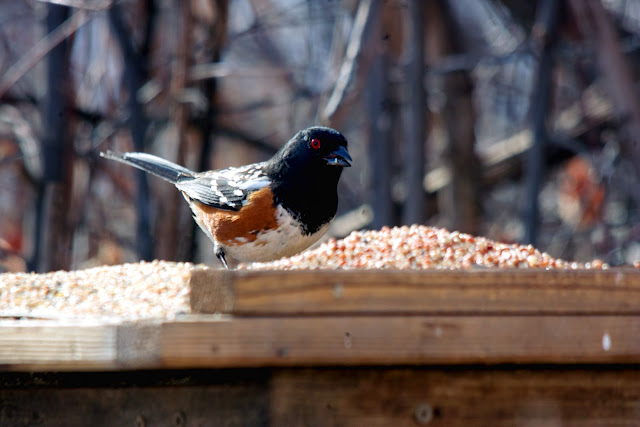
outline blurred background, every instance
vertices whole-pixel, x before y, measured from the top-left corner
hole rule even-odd
[[[197,228],[181,195],[168,183],[99,157],[100,150],[146,151],[201,171],[266,160],[299,129],[312,125],[332,126],[346,135],[355,165],[345,171],[339,186],[340,206],[331,234],[339,238],[357,229],[420,223],[476,234],[507,242],[530,243],[556,257],[584,262],[598,257],[612,266],[640,261],[640,104],[637,93],[640,58],[640,0],[277,0],[0,0],[0,271],[44,271],[155,259],[214,263],[211,244]]]

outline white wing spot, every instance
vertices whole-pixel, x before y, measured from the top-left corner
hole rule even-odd
[[[239,196],[243,196],[244,194],[242,190],[238,189],[234,190],[233,194]]]
[[[270,180],[266,178],[258,180],[252,180],[242,184],[240,187],[242,189],[251,191],[258,190],[267,186],[270,184]]]

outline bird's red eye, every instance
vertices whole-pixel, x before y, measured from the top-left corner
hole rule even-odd
[[[312,139],[310,143],[311,148],[316,149],[316,150],[321,148],[321,142],[317,139]]]

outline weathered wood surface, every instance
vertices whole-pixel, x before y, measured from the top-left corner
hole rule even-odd
[[[475,269],[458,271],[230,271],[195,269],[191,279],[191,309],[197,313],[227,313],[249,315],[279,315],[357,313],[442,314],[640,314],[640,271],[632,269],[588,270],[505,270]]]
[[[460,426],[561,425],[565,426],[638,425],[640,405],[640,275],[629,270],[547,272],[535,271],[405,272],[215,272],[203,269],[192,277],[192,306],[197,310],[219,312],[140,321],[104,320],[0,320],[0,425],[221,425]]]
[[[596,426],[605,425],[628,426],[637,425],[640,408],[640,374],[630,370],[612,371],[584,370],[566,371],[519,369],[513,370],[480,370],[430,370],[410,369],[339,371],[285,371],[274,379],[272,406],[277,425],[406,426],[427,425],[432,426],[511,426],[515,425],[538,426]]]
[[[66,369],[70,370],[113,369],[118,358],[117,351],[117,332],[120,325],[112,324],[105,324],[98,322],[72,323],[49,321],[12,321],[2,320],[0,324],[0,369],[5,370],[50,370]]]
[[[629,366],[611,370],[591,366],[565,370],[555,368],[443,367],[438,368],[278,369],[163,371],[75,374],[0,374],[0,426],[24,425],[165,426],[214,425],[218,426],[259,425],[286,426],[514,426],[636,426],[640,417],[640,371]]]
[[[162,334],[162,365],[167,367],[252,366],[443,364],[474,363],[640,363],[640,316],[385,316],[331,317],[289,317],[245,318],[217,322],[199,321],[164,324]]]
[[[383,316],[361,315],[352,316],[252,317],[206,316],[202,315],[179,320],[104,325],[40,321],[20,322],[0,321],[0,369],[19,371],[72,370],[114,370],[134,368],[216,368],[225,367],[365,365],[440,364],[557,363],[640,363],[640,316],[526,315],[484,316]]]
[[[134,321],[60,320],[0,320],[0,368],[4,370],[119,370],[133,368],[216,368],[225,367],[435,364],[565,363],[640,363],[640,273],[629,270],[591,271],[495,271],[491,270],[428,272],[373,271],[279,272],[215,271],[203,268],[192,277],[192,306],[203,311],[217,311],[230,314],[197,314],[168,319]]]
[[[236,370],[230,372],[216,371],[143,371],[72,373],[50,373],[34,374],[0,373],[0,425],[4,427],[15,426],[103,426],[107,427],[122,426],[140,427],[169,426],[261,426],[268,420],[268,372]]]

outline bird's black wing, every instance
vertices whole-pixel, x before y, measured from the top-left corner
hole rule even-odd
[[[245,204],[249,195],[253,192],[270,184],[270,181],[264,171],[261,163],[236,168],[230,168],[218,171],[205,172],[196,174],[192,177],[186,177],[175,183],[176,187],[191,199],[198,201],[206,205],[225,210],[234,211],[239,211]]]

